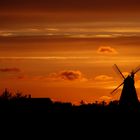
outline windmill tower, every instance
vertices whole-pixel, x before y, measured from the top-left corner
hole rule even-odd
[[[123,85],[123,87],[119,102],[120,105],[125,106],[137,106],[139,102],[138,99],[135,86],[135,78],[134,80],[135,75],[139,70],[140,72],[140,67],[139,67],[134,70],[132,70],[132,72],[126,77],[124,76],[116,64],[115,65],[116,70],[120,73],[120,74],[124,81],[115,89],[110,93],[112,94],[116,91]]]

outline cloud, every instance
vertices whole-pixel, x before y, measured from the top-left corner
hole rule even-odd
[[[20,75],[16,78],[20,80],[25,80],[40,81],[46,81],[44,82],[48,81],[51,82],[55,81],[53,82],[57,81],[55,82],[59,81],[57,82],[64,81],[85,81],[87,80],[80,71],[68,70],[64,70],[66,71],[55,72],[57,73],[51,73],[48,75],[36,75],[32,76],[28,75]]]
[[[96,76],[94,79],[94,80],[99,81],[109,81],[113,79],[113,77],[106,75],[98,75],[100,76]]]
[[[33,75],[35,76],[24,75],[20,75],[16,78],[19,80],[24,80],[31,81],[29,80],[34,81],[42,80],[40,81],[44,80],[43,81],[47,79],[47,76]]]
[[[134,9],[137,10],[139,10],[139,1],[133,0],[123,0],[125,1],[119,0],[115,1],[109,0],[93,0],[95,1],[87,0],[76,0],[75,2],[71,2],[71,0],[59,0],[61,1],[55,0],[31,0],[25,1],[13,0],[14,1],[9,0],[3,1],[5,0],[1,0],[0,3],[0,8],[3,10],[15,10],[13,11],[21,10],[25,11],[25,9],[27,10],[32,9],[33,11],[37,10],[44,11],[50,10],[48,11],[57,11],[61,10],[62,11],[66,11],[67,9],[72,11],[74,10],[78,11],[82,9],[86,10],[95,11],[101,11],[101,14],[103,10],[105,14],[107,10],[108,11],[112,14],[114,10],[115,11],[117,10],[118,12],[120,11],[123,10],[123,11],[125,10],[130,11]]]
[[[14,36],[14,34],[9,32],[2,32],[1,31],[0,36],[5,37]]]
[[[49,56],[47,57],[0,57],[0,60],[75,60],[86,59],[90,59],[90,57],[86,57],[82,56],[84,57],[70,56],[65,57],[67,56]]]
[[[117,54],[118,52],[113,48],[109,46],[102,46],[98,48],[97,53],[100,54]]]
[[[64,70],[66,71],[61,71],[57,73],[53,73],[49,75],[49,78],[52,80],[61,80],[72,81],[76,81],[77,80],[82,81],[86,80],[86,79],[80,71],[68,70]]]
[[[115,37],[115,36],[108,34],[101,34],[99,35],[99,34],[94,36],[97,38],[111,38]]]
[[[46,28],[45,30],[52,32],[56,32],[60,30],[57,28]]]
[[[40,32],[41,30],[37,28],[27,28],[29,29],[24,29],[24,31],[31,32]]]
[[[112,98],[108,96],[101,96],[99,99],[99,100],[104,101],[110,101]]]
[[[71,81],[75,80],[83,78],[82,77],[82,73],[79,71],[64,71],[59,74],[59,75],[62,79],[67,80],[71,80],[69,81],[73,80]]]
[[[20,69],[16,68],[0,68],[0,72],[20,72]]]

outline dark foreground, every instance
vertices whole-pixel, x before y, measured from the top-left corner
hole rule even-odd
[[[70,103],[57,102],[53,102],[50,98],[26,98],[20,97],[22,98],[18,98],[6,99],[0,98],[0,112],[1,114],[5,113],[9,113],[13,114],[13,113],[34,114],[52,114],[57,113],[57,114],[61,113],[70,114],[82,113],[87,114],[106,113],[140,113],[140,103],[136,106],[120,106],[118,102],[119,101],[113,101],[108,104],[104,103],[106,102],[99,103],[85,104],[83,103],[79,105],[73,105]]]
[[[55,102],[53,101],[49,98],[32,98],[31,95],[23,95],[23,94],[19,92],[14,94],[10,93],[6,88],[5,90],[0,96],[0,114],[12,114],[10,115],[17,114],[23,114],[28,115],[33,114],[40,115],[38,114],[43,115],[58,114],[56,115],[63,114],[87,114],[92,114],[96,115],[97,114],[116,113],[140,113],[140,102],[134,105],[130,104],[126,105],[128,106],[120,105],[118,101],[112,101],[108,104],[105,102],[97,103],[99,102],[86,104],[82,100],[80,105],[73,105],[72,103],[66,102],[67,103],[61,102]]]
[[[2,130],[1,134],[6,132],[5,138],[9,136],[9,132],[12,132],[12,135],[17,136],[17,134],[26,139],[28,137],[27,135],[35,136],[35,138],[37,134],[41,140],[41,136],[47,139],[49,138],[52,139],[62,139],[62,138],[66,139],[68,138],[75,139],[75,135],[79,137],[85,137],[85,139],[92,139],[99,138],[103,136],[104,138],[113,137],[111,136],[113,133],[116,138],[116,134],[128,136],[130,134],[129,132],[140,126],[140,104],[135,107],[131,106],[127,107],[121,107],[117,101],[111,102],[108,105],[104,102],[100,103],[86,104],[82,103],[81,105],[77,106],[73,105],[70,103],[54,102],[48,98],[36,98],[17,96],[13,98],[9,98],[1,97],[0,100],[0,125]],[[123,131],[128,129],[126,135]]]
[[[62,124],[64,124],[64,128],[68,128],[68,126],[72,126],[72,127],[76,125],[82,129],[82,125],[91,125],[92,129],[93,129],[104,124],[104,126],[108,126],[109,122],[112,126],[119,125],[119,127],[122,127],[128,125],[132,122],[132,124],[137,125],[140,120],[140,103],[138,103],[136,107],[131,105],[127,106],[120,106],[118,101],[113,101],[108,104],[104,102],[98,103],[85,104],[84,102],[81,102],[81,104],[77,106],[70,103],[59,102],[55,102],[53,101],[49,98],[33,98],[29,95],[22,95],[21,93],[17,93],[13,95],[11,94],[10,94],[6,89],[0,97],[0,124],[4,123],[4,127],[7,123],[9,128],[9,124],[14,123],[11,126],[13,127],[16,123],[20,126],[25,125],[33,127],[35,125],[37,125],[37,123],[45,125],[46,129],[53,127],[53,129],[63,126]]]

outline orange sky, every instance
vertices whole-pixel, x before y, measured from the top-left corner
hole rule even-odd
[[[18,0],[13,0],[11,4],[10,0],[0,1],[0,41],[0,79],[1,83],[0,87],[0,91],[7,87],[9,89],[13,91],[19,90],[25,93],[30,93],[34,97],[49,97],[55,100],[68,101],[75,103],[79,103],[82,99],[87,102],[92,102],[96,100],[111,100],[118,99],[120,95],[120,89],[115,96],[111,96],[110,93],[116,86],[120,84],[122,80],[118,74],[117,75],[113,69],[113,64],[118,64],[122,72],[128,72],[140,65],[140,25],[139,21],[140,9],[138,1],[121,1],[113,2],[110,0],[103,1],[103,0],[94,1],[86,0],[87,1],[81,0],[74,1],[66,0],[67,1],[60,0],[59,3],[55,0],[41,0],[40,2],[33,0],[18,2]],[[136,81],[137,90],[139,91],[140,83],[140,74],[137,74]]]

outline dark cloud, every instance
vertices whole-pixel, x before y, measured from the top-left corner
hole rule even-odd
[[[140,12],[140,1],[136,0],[122,0],[115,0],[117,1],[109,0],[58,0],[25,0],[20,1],[18,0],[1,0],[0,3],[0,28],[3,29],[12,28],[16,28],[24,26],[43,26],[48,24],[52,25],[52,23],[65,22],[69,22],[98,21],[113,21],[117,20],[122,21],[126,19],[129,20],[134,21],[138,21],[139,20]]]
[[[116,10],[121,9],[135,10],[139,9],[139,5],[140,1],[138,0],[119,0],[115,1],[109,0],[78,0],[74,1],[70,0],[38,0],[28,0],[24,1],[14,0],[1,0],[0,3],[0,8],[4,10],[7,9],[14,11],[15,10],[33,10],[33,9],[46,11],[49,10],[56,10],[54,11],[61,10],[96,10],[94,11],[101,10],[110,10],[115,8]]]
[[[0,72],[20,72],[20,69],[16,68],[0,68]]]

